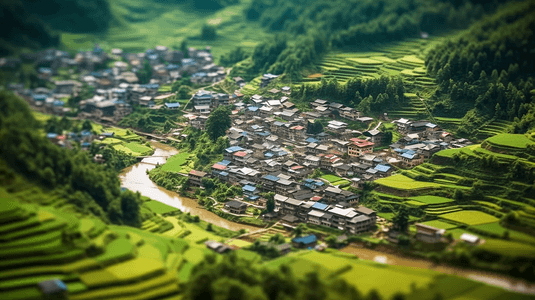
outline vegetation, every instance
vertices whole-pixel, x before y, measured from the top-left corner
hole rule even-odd
[[[231,126],[230,111],[230,107],[226,106],[219,106],[211,113],[206,122],[206,131],[208,135],[212,141],[216,141],[220,137],[224,137],[227,131]]]
[[[151,133],[155,132],[158,133],[168,133],[171,129],[179,127],[175,124],[183,113],[176,110],[168,110],[163,108],[156,110],[137,107],[132,114],[130,114],[123,118],[119,123],[119,125],[137,129],[144,132]]]
[[[496,119],[514,121],[513,132],[523,133],[533,128],[533,119],[534,111],[531,91],[534,85],[533,74],[533,58],[523,54],[533,51],[533,44],[525,42],[532,39],[533,32],[527,28],[533,27],[534,21],[532,17],[535,7],[531,1],[522,2],[512,2],[501,6],[496,13],[483,19],[458,36],[439,45],[427,55],[426,64],[428,72],[436,77],[440,87],[436,94],[432,105],[435,112],[447,116],[464,116],[460,129],[463,133],[472,133],[487,122]]]

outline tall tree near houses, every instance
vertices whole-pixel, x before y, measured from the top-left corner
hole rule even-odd
[[[229,106],[220,106],[214,110],[210,115],[206,122],[206,130],[209,136],[212,141],[216,141],[218,137],[225,135],[226,131],[231,127],[230,110]]]

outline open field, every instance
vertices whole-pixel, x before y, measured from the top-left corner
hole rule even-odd
[[[390,177],[382,178],[374,182],[377,184],[391,188],[402,190],[411,190],[431,188],[439,187],[440,185],[436,183],[428,182],[417,181],[401,174],[397,174]]]
[[[154,200],[150,200],[150,201],[145,202],[145,205],[151,209],[154,212],[158,214],[164,214],[170,212],[177,211],[178,209],[167,205],[160,202]]]
[[[162,166],[162,170],[166,171],[177,172],[181,172],[187,160],[190,156],[192,154],[185,152],[181,152],[167,159],[166,163]]]
[[[94,141],[97,143],[112,145],[115,150],[120,151],[129,155],[134,156],[143,156],[150,155],[153,151],[152,147],[144,143],[144,139],[140,136],[126,129],[115,127],[103,127],[101,126],[98,128],[100,132],[113,132],[115,137],[108,137],[101,141]]]
[[[528,145],[535,145],[535,142],[527,137],[526,135],[514,134],[498,134],[486,140],[489,144],[493,146],[510,148],[523,149],[527,148]]]
[[[321,178],[326,180],[330,183],[332,183],[343,180],[343,179],[335,175],[327,174],[322,176],[321,177]]]
[[[442,197],[435,196],[429,195],[425,195],[427,196],[420,196],[408,198],[412,200],[413,200],[427,204],[440,204],[453,202],[454,200]]]
[[[406,299],[414,300],[419,299],[433,299],[438,292],[444,297],[440,299],[450,300],[457,299],[469,299],[492,300],[498,295],[511,299],[530,299],[527,295],[514,294],[502,289],[488,286],[481,283],[458,277],[445,275],[432,271],[421,269],[388,265],[358,259],[354,256],[345,254],[332,250],[322,253],[311,251],[304,251],[293,253],[266,263],[267,268],[277,269],[282,264],[289,264],[297,277],[303,277],[308,271],[318,270],[321,275],[326,278],[343,278],[353,285],[364,295],[368,294],[371,290],[375,290],[385,299],[390,299],[398,291],[406,294]],[[470,298],[472,296],[477,298]]]
[[[452,229],[457,228],[457,226],[452,224],[448,223],[438,220],[435,220],[431,221],[423,222],[422,224],[429,226],[430,226],[441,229]]]
[[[440,219],[441,218],[452,221],[469,225],[477,225],[489,223],[494,223],[500,220],[493,216],[483,213],[479,211],[461,211],[457,212],[440,215]]]
[[[219,56],[232,50],[239,46],[249,52],[271,34],[266,33],[259,23],[246,20],[242,11],[249,4],[251,0],[243,0],[238,4],[213,12],[197,12],[183,4],[167,1],[152,1],[150,10],[146,9],[146,2],[139,0],[118,0],[110,2],[110,8],[115,18],[110,29],[106,32],[101,34],[87,34],[65,33],[61,34],[61,42],[65,47],[76,50],[91,49],[97,43],[106,51],[116,48],[121,48],[127,52],[136,51],[142,51],[160,45],[178,49],[183,40],[187,40],[189,47],[203,48],[210,46],[217,64]],[[216,27],[217,33],[217,39],[209,41],[203,41],[199,37],[203,24],[210,24]]]

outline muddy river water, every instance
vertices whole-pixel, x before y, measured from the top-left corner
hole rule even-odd
[[[236,231],[242,229],[246,229],[250,231],[258,230],[259,228],[229,221],[218,216],[202,208],[195,200],[181,196],[174,192],[170,191],[158,186],[150,180],[147,171],[155,168],[157,163],[161,164],[165,163],[166,159],[179,152],[176,149],[164,144],[153,142],[152,145],[156,149],[152,157],[145,158],[139,163],[124,170],[120,175],[122,186],[131,190],[140,192],[143,195],[160,202],[179,209],[184,212],[188,212],[194,215],[198,215],[201,219],[221,227]],[[442,273],[457,275],[492,285],[501,287],[523,293],[531,294],[535,294],[535,285],[520,280],[497,274],[473,270],[440,265],[436,265],[429,261],[405,257],[398,254],[379,251],[369,249],[352,244],[341,250],[344,252],[354,254],[362,259],[375,261],[380,263],[425,269],[430,269]]]

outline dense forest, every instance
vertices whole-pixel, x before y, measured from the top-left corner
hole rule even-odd
[[[463,129],[469,131],[491,118],[514,121],[514,132],[524,133],[535,125],[535,105],[533,100],[535,60],[535,44],[534,40],[535,18],[535,3],[531,1],[524,2],[514,2],[499,8],[495,14],[481,20],[459,36],[444,43],[429,52],[426,61],[428,72],[436,77],[440,87],[435,95],[434,110],[435,115],[454,116],[462,116],[466,113]]]
[[[3,186],[8,186],[20,177],[46,190],[60,191],[61,196],[85,213],[90,213],[117,224],[140,225],[139,214],[140,196],[129,192],[121,193],[120,183],[115,170],[93,163],[89,155],[77,149],[70,150],[53,145],[40,131],[40,125],[34,118],[27,104],[21,99],[8,92],[0,91],[0,180]]]

